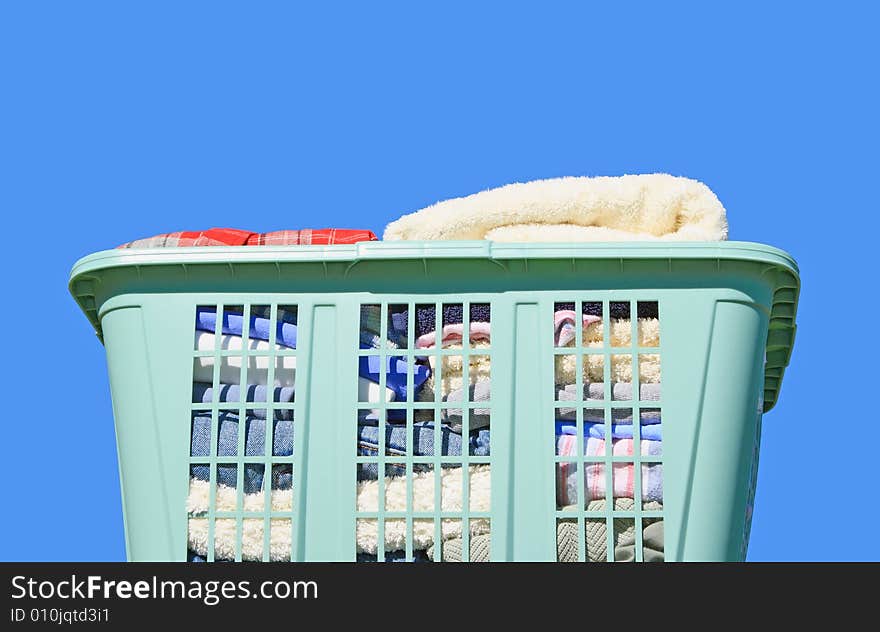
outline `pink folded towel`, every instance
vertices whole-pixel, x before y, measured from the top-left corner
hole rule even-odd
[[[571,310],[561,310],[554,313],[555,335],[555,346],[559,347],[566,346],[575,340],[576,331],[575,324],[577,316],[575,312]],[[582,318],[584,328],[594,323],[601,322],[601,317],[583,313]]]
[[[445,325],[442,329],[441,347],[444,347],[448,345],[461,343],[463,339],[464,327],[462,323]],[[490,323],[486,322],[472,322],[470,325],[470,334],[469,338],[471,342],[485,341],[489,341],[491,328]],[[416,348],[428,348],[436,346],[436,332],[429,332],[419,337],[416,341]]]
[[[560,506],[578,504],[577,481],[578,463],[561,462],[557,464],[557,501]],[[662,463],[647,463],[641,465],[642,492],[640,497],[644,501],[655,501],[662,502]],[[584,477],[585,502],[606,498],[605,464],[601,463],[586,463]],[[634,498],[634,463],[614,463],[612,467],[613,493],[615,498]],[[577,437],[573,435],[558,435],[557,440],[557,454],[564,456],[577,456]],[[632,456],[634,452],[634,439],[614,439],[612,443],[612,456]],[[605,455],[605,440],[591,437],[585,439],[586,456],[600,457]],[[641,439],[641,452],[643,456],[661,456],[663,442]]]

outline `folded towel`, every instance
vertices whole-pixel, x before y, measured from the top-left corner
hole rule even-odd
[[[274,387],[295,387],[297,357],[289,355],[277,355],[274,359],[275,363]],[[249,384],[266,385],[268,380],[268,371],[272,358],[266,355],[248,356],[246,379]],[[240,380],[240,373],[243,357],[234,355],[220,357],[219,382],[225,384],[238,384]],[[358,402],[379,403],[380,388],[378,384],[378,358],[375,358],[375,372],[370,374],[374,379],[358,378]],[[194,359],[193,382],[213,383],[214,356],[199,356]],[[202,331],[195,331],[195,343],[198,351],[215,351],[215,334]],[[221,350],[240,351],[242,347],[242,336],[223,334],[221,338]],[[247,348],[252,353],[267,353],[270,348],[268,341],[248,339]],[[397,396],[397,390],[386,386],[386,401],[394,401]],[[401,369],[389,360],[388,369],[399,377]],[[370,364],[367,360],[364,371],[370,373]],[[282,351],[286,348],[275,344],[275,351]],[[422,379],[423,372],[419,372],[417,379]],[[407,371],[403,368],[403,380]]]
[[[479,339],[471,343],[469,386],[490,377],[490,356],[478,354],[489,350],[490,346],[487,340]],[[442,376],[441,392],[444,396],[464,386],[462,376],[463,356],[445,355],[441,359]],[[641,385],[660,383],[660,354],[640,354],[639,373]],[[612,382],[632,383],[632,356],[628,354],[612,354],[610,371]],[[574,384],[577,364],[576,356],[572,354],[555,355],[556,382],[562,384]],[[585,383],[592,382],[601,383],[604,379],[604,356],[597,354],[585,354],[582,360],[582,369]],[[639,345],[645,347],[657,346],[659,342],[659,326],[656,319],[645,319],[638,327]],[[629,320],[614,320],[611,324],[611,345],[618,347],[631,346],[631,324]],[[584,333],[584,343],[586,347],[599,349],[603,348],[602,335],[603,322],[592,322]],[[432,401],[435,385],[436,375],[425,382],[419,401]],[[436,373],[436,358],[429,355],[428,359],[432,372]],[[442,346],[449,350],[462,348],[460,344],[446,343]]]
[[[436,309],[434,305],[418,305],[416,311],[415,325],[416,329],[415,336],[417,338],[436,330]],[[463,304],[444,304],[442,308],[442,317],[441,326],[449,324],[463,324]],[[469,312],[469,321],[489,323],[491,319],[491,309],[489,304],[471,304]]]
[[[554,313],[554,342],[556,347],[563,347],[573,344],[576,340],[576,331],[575,324],[577,316],[572,310],[559,310]],[[586,328],[595,323],[601,322],[601,317],[584,314],[582,316],[582,326]]]
[[[660,327],[658,318],[639,318],[637,324],[637,331],[638,347],[657,347],[660,343]],[[630,347],[632,342],[632,321],[628,318],[612,318],[610,322],[609,337],[609,344],[613,347]],[[604,321],[590,315],[584,315],[583,346],[593,348],[604,348]],[[574,336],[571,340],[564,344],[559,344],[556,346],[574,346]],[[572,310],[559,310],[565,313],[573,314]],[[556,321],[556,313],[554,313],[554,324]]]
[[[479,379],[479,371],[477,381],[469,386],[465,395],[465,388],[456,388],[441,398],[446,402],[461,402],[466,395],[466,401],[473,403],[491,402],[491,379]],[[490,408],[472,408],[470,412],[469,425],[470,431],[490,426]],[[463,409],[455,409],[441,408],[441,419],[451,427],[453,431],[461,432]],[[604,393],[604,383],[584,383],[584,400],[602,400]],[[658,401],[660,394],[660,384],[640,384],[641,401]],[[632,384],[628,383],[613,384],[612,393],[614,400],[631,400]],[[632,408],[612,409],[612,421],[616,424],[632,424]],[[576,401],[576,384],[564,385],[557,385],[558,401]],[[640,418],[643,425],[660,424],[660,413],[658,409],[640,410]],[[599,409],[584,408],[584,422],[604,423],[604,411]],[[561,407],[555,412],[558,420],[576,420],[576,407]],[[426,388],[427,392],[420,399],[430,400],[431,390]]]
[[[435,429],[433,423],[417,422],[413,424],[413,444],[412,455],[417,456],[434,456]],[[385,428],[385,452],[388,457],[405,457],[407,450],[407,430],[405,425],[387,424]],[[357,455],[362,456],[377,456],[379,452],[379,427],[374,425],[358,425],[358,446]],[[440,425],[440,456],[462,456],[463,437],[445,425]],[[490,455],[490,430],[482,430],[470,434],[467,438],[467,455],[480,457]],[[358,480],[374,480],[378,478],[378,463],[358,463]],[[406,476],[406,463],[388,461],[386,465],[385,476]],[[416,463],[412,466],[414,472],[430,470],[433,465]],[[444,464],[444,467],[460,467],[460,465]]]
[[[296,357],[278,355],[275,360],[274,386],[291,387],[295,386],[296,364]],[[267,385],[270,357],[266,355],[248,357],[247,372],[247,383]],[[239,384],[242,356],[222,356],[220,360],[220,371],[219,382],[226,384]],[[194,359],[193,381],[213,383],[214,356],[199,356]],[[216,343],[215,333],[195,330],[195,348],[199,351],[214,351]],[[243,340],[241,336],[224,334],[220,338],[220,349],[226,351],[242,351]],[[270,344],[264,340],[248,339],[247,348],[250,352],[266,353],[270,351]],[[276,343],[274,351],[283,351],[287,348]]]
[[[451,355],[440,356],[440,364],[442,371],[439,384],[441,397],[445,397],[452,392],[463,388],[464,384],[462,375],[463,365],[463,356]],[[478,355],[482,352],[488,351],[489,343],[485,341],[477,341],[471,345],[469,360],[469,386],[490,379],[491,369],[491,359],[489,355]],[[431,374],[425,382],[416,397],[417,401],[434,401],[434,395],[437,391],[437,358],[429,355],[428,358]],[[450,344],[443,347],[452,350],[462,348],[460,344]]]
[[[475,403],[482,402],[489,402],[491,398],[491,380],[485,379],[470,385],[468,389],[466,401]],[[468,420],[468,430],[473,431],[480,428],[485,428],[490,425],[491,417],[491,412],[489,408],[471,408]],[[464,409],[453,409],[441,408],[441,419],[455,432],[462,432],[464,423]],[[465,396],[464,388],[457,388],[441,399],[447,402],[461,402]]]
[[[603,518],[590,517],[585,520],[586,558],[589,562],[607,562],[607,521]],[[615,562],[634,561],[635,526],[633,518],[613,518],[613,543],[615,547]],[[577,521],[564,519],[557,522],[557,536],[558,562],[578,562]],[[643,518],[643,551],[644,561],[663,561],[662,518]],[[629,512],[634,510],[634,501],[630,498],[615,498],[614,503],[614,512]],[[604,512],[606,508],[606,500],[595,500],[589,502],[586,508],[588,512]],[[643,502],[643,511],[663,511],[663,504],[653,501]],[[648,535],[649,525],[661,524],[659,537],[655,526]],[[562,510],[573,510],[578,508],[573,506],[565,506]]]
[[[407,562],[405,551],[393,551],[385,553],[384,561],[396,563]],[[412,562],[427,563],[433,561],[426,556],[425,550],[414,550]],[[207,562],[207,556],[199,555],[191,550],[188,553],[187,562],[199,563],[203,563]],[[356,555],[356,562],[368,563],[377,562],[377,556],[360,553]],[[215,557],[215,562],[229,562],[233,559],[221,559]]]
[[[218,415],[217,436],[217,457],[238,456],[239,415],[221,410]],[[191,457],[209,457],[211,453],[211,413],[198,411],[193,413],[191,427]],[[244,456],[265,456],[266,422],[265,418],[247,417],[245,421]],[[279,419],[272,422],[273,432],[272,456],[291,456],[293,452],[293,421],[289,419]],[[247,494],[258,492],[263,488],[265,469],[263,464],[248,463],[243,465],[243,491]],[[276,489],[288,489],[292,486],[290,465],[278,464],[271,467],[272,487]],[[217,464],[216,469],[217,484],[233,487],[237,487],[238,464]],[[191,466],[191,477],[208,482],[210,475],[210,464],[196,464]]]
[[[616,177],[567,177],[512,184],[460,198],[443,201],[392,222],[385,229],[384,240],[459,240],[482,239],[510,242],[551,241],[555,242],[656,240],[669,241],[719,241],[727,238],[727,222],[724,208],[709,188],[700,182],[666,174],[645,174]]]
[[[556,385],[557,401],[604,400],[604,382],[584,382],[582,397],[577,397],[577,388],[575,384]],[[661,385],[657,383],[640,383],[639,388],[639,401],[660,401]],[[611,391],[612,401],[632,401],[632,384],[628,382],[612,383]],[[570,414],[574,419],[574,408],[560,408],[557,414],[563,418]],[[642,420],[654,416],[650,411],[642,411]],[[617,418],[614,420],[623,423],[622,419]]]
[[[639,378],[640,384],[659,384],[661,380],[661,363],[659,354],[640,354],[639,359]],[[628,354],[611,354],[610,378],[613,383],[631,383],[633,375],[632,367],[633,361],[632,356]],[[555,355],[554,362],[556,383],[572,384],[576,381],[577,361],[575,355]],[[597,354],[584,354],[581,363],[584,383],[593,382],[602,382],[604,378],[604,356]]]
[[[648,519],[643,519],[643,525],[648,524],[643,529],[643,548],[642,553],[644,562],[664,562],[664,537],[663,520],[652,522]],[[632,533],[628,533],[619,538],[615,551],[615,561],[624,562],[635,562],[635,536],[634,528]]]
[[[346,244],[377,240],[377,236],[368,230],[328,229],[281,230],[262,234],[233,228],[213,228],[200,231],[179,231],[136,240],[119,246],[116,248],[152,248],[218,246],[257,246]]]
[[[557,464],[557,502],[560,506],[577,504],[577,480],[578,464],[573,462],[562,462]],[[662,463],[643,463],[641,467],[642,488],[641,499],[662,502]],[[605,467],[604,463],[587,463],[584,469],[586,501],[605,498],[606,492]],[[612,481],[614,497],[634,498],[634,463],[613,463]],[[561,456],[577,456],[577,438],[573,435],[558,435],[557,440],[557,454]],[[612,441],[612,456],[633,456],[634,439],[618,439]],[[605,456],[605,440],[591,437],[585,440],[586,457]],[[660,456],[662,452],[662,441],[642,440],[640,443],[642,456]]]
[[[386,512],[434,512],[435,472],[423,472],[412,475],[412,503],[407,502],[407,477],[384,478]],[[206,556],[208,545],[208,519],[203,516],[209,509],[210,485],[205,480],[191,479],[187,502],[189,549],[198,555]],[[469,512],[488,512],[490,508],[490,466],[470,466],[469,471]],[[461,467],[441,470],[441,507],[436,509],[453,513],[462,513],[463,476]],[[263,553],[263,518],[244,518],[242,522],[241,545],[242,559],[249,561],[261,560]],[[214,532],[215,558],[234,559],[237,534],[235,517],[215,519]],[[289,561],[291,537],[291,523],[288,518],[271,519],[270,530],[270,560],[275,561]],[[356,531],[357,553],[375,554],[379,548],[377,519],[363,518],[357,520]],[[384,523],[384,551],[397,551],[406,549],[406,519],[387,518]],[[357,486],[357,512],[377,512],[379,480],[359,482]],[[413,550],[426,549],[434,543],[434,522],[431,518],[413,520]],[[215,510],[219,512],[233,512],[237,510],[238,495],[234,487],[218,486],[215,491]],[[292,489],[273,489],[268,499],[273,512],[292,511]],[[264,491],[243,495],[243,511],[263,512],[266,505]],[[461,537],[463,527],[461,519],[445,518],[441,520],[441,536],[445,539]],[[469,531],[473,536],[489,533],[489,519],[475,518],[469,521]]]
[[[380,374],[384,371],[386,378],[386,388],[390,389],[398,401],[405,401],[407,393],[407,377],[409,365],[407,361],[391,356],[386,356],[383,364],[380,360],[380,356],[369,355],[358,358],[360,376],[378,384],[380,379]],[[418,390],[428,377],[430,372],[429,368],[423,364],[415,363],[413,367],[413,379],[414,389]],[[362,343],[361,348],[366,348]]]
[[[607,528],[605,520],[589,518],[585,521],[585,538],[586,562],[603,562],[607,560]],[[557,562],[577,562],[579,553],[578,521],[565,519],[557,521]],[[633,561],[635,556],[635,527],[633,519],[613,518],[613,535],[615,546],[615,562]],[[643,558],[645,562],[663,561],[663,536],[662,519],[644,518],[643,523]],[[491,534],[470,537],[470,563],[490,562]],[[460,537],[442,541],[441,562],[462,562],[463,542]],[[632,499],[619,498],[615,500],[615,511],[632,511],[634,504]],[[605,511],[605,500],[590,502],[588,511]],[[650,511],[662,511],[663,507],[659,502],[644,503],[644,509]],[[427,558],[433,561],[436,544],[427,549]]]
[[[633,439],[633,426],[631,422],[627,424],[612,423],[611,428],[611,433],[612,439]],[[662,441],[661,424],[642,425],[640,428],[640,438],[643,440]],[[585,422],[583,425],[584,436],[599,439],[605,439],[605,427],[604,423]],[[569,421],[556,421],[556,435],[576,435],[576,423]]]
[[[241,387],[237,384],[220,384],[215,401],[215,394],[212,384],[207,382],[193,382],[193,403],[205,403],[222,402],[237,403],[241,402]],[[248,404],[248,415],[259,418],[266,419],[266,409],[255,407],[266,402],[268,386],[264,385],[249,384],[245,386],[245,395],[244,402]],[[274,402],[281,403],[288,403],[294,400],[294,391],[293,387],[274,387]],[[278,409],[273,412],[276,419],[293,419],[293,409]]]
[[[445,348],[453,344],[460,344],[464,338],[464,326],[462,323],[443,325],[441,340],[441,346]],[[491,327],[489,322],[471,322],[469,327],[470,331],[468,340],[472,343],[479,341],[489,341],[491,336]],[[435,347],[436,343],[436,331],[432,331],[420,336],[416,341],[416,348],[426,349]]]
[[[287,322],[282,315],[276,322],[276,343],[289,348],[295,348],[297,339],[297,327],[295,323]],[[217,316],[215,307],[198,306],[196,313],[196,329],[213,333],[216,331],[216,320]],[[270,319],[252,314],[249,319],[249,338],[268,341],[270,332]],[[223,310],[222,333],[241,336],[243,331],[243,314]]]

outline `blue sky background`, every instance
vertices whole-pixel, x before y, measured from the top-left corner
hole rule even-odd
[[[511,3],[446,3],[419,9],[408,3],[354,6],[325,2],[292,9],[294,3],[104,2],[3,2],[0,13],[0,208],[9,239],[3,249],[8,299],[20,307],[3,311],[7,359],[1,371],[14,396],[7,404],[0,532],[0,560],[119,560],[125,557],[116,458],[104,352],[66,289],[70,266],[85,254],[165,231],[227,225],[258,230],[335,225],[369,227],[379,234],[388,220],[442,199],[512,182],[562,175],[609,175],[660,171],[704,180],[728,209],[732,239],[765,242],[790,251],[800,263],[803,283],[797,344],[777,408],[766,417],[750,555],[751,560],[879,560],[877,465],[873,336],[865,334],[877,313],[878,121],[876,10],[863,3],[738,3],[726,9],[707,3],[632,3],[613,9],[545,1],[526,9]]]

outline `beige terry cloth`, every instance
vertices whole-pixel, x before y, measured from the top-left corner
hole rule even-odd
[[[607,562],[607,528],[605,519],[586,518],[585,523],[586,549],[587,562]],[[565,520],[557,521],[557,562],[577,562],[579,547],[577,520]],[[633,519],[614,518],[615,561],[626,562],[635,561],[635,535]],[[648,562],[663,561],[663,521],[659,518],[643,518],[643,561]],[[490,562],[491,534],[482,534],[470,538],[470,562]],[[444,540],[442,544],[441,562],[463,562],[463,540],[458,537]],[[614,503],[617,511],[633,511],[634,501],[628,498],[617,498]],[[605,500],[596,500],[589,504],[588,511],[605,511]],[[662,504],[652,501],[642,504],[645,511],[662,511]],[[429,559],[434,559],[434,547],[430,546],[426,552]]]
[[[464,388],[463,371],[463,356],[441,356],[442,369],[440,387],[440,397],[446,397],[450,392]],[[470,345],[469,386],[490,379],[491,360],[489,355],[479,355],[491,349],[488,341],[476,341]],[[639,318],[637,326],[638,345],[643,348],[660,347],[660,326],[657,318]],[[611,319],[609,342],[612,347],[629,347],[632,342],[632,326],[630,318]],[[640,358],[639,374],[640,384],[660,383],[660,354],[642,354]],[[556,355],[554,359],[555,365],[555,383],[560,384],[575,384],[576,358],[572,355]],[[632,383],[632,356],[623,354],[613,354],[611,358],[611,381]],[[590,355],[583,356],[583,378],[585,382],[604,382],[604,355]],[[604,321],[592,323],[583,329],[583,347],[602,350],[604,344]],[[428,356],[432,374],[416,393],[416,401],[434,401],[436,390],[436,356]],[[462,349],[460,344],[445,345],[443,349]]]
[[[661,241],[718,241],[727,239],[728,230],[725,209],[715,195],[705,184],[691,179],[664,174],[643,174],[614,177],[565,177],[510,184],[464,197],[446,200],[400,218],[386,226],[383,240],[465,240],[484,239],[502,242]]]
[[[410,510],[416,512],[463,512],[463,476],[461,468],[442,468],[440,477],[441,507],[435,508],[435,476],[433,471],[414,473],[412,477],[413,502]],[[198,555],[207,555],[209,536],[208,518],[203,517],[209,508],[210,486],[207,481],[191,479],[187,502],[188,520],[188,547]],[[469,467],[469,512],[486,512],[490,511],[491,473],[488,464]],[[242,522],[241,545],[242,560],[257,561],[262,560],[264,537],[264,518],[244,518]],[[286,561],[290,559],[292,526],[289,518],[271,518],[269,530],[269,561]],[[237,526],[235,518],[217,518],[214,527],[214,548],[216,559],[235,559]],[[384,478],[386,512],[402,512],[408,510],[406,477]],[[357,553],[376,554],[378,547],[378,525],[376,519],[357,519],[356,530]],[[404,550],[406,546],[406,519],[387,518],[384,524],[384,542],[386,551]],[[357,511],[374,513],[378,508],[379,480],[357,482]],[[433,518],[418,518],[413,520],[413,550],[425,549],[433,544],[435,531]],[[236,512],[237,494],[235,487],[217,486],[215,493],[215,509],[219,512]],[[272,512],[288,512],[292,510],[293,490],[272,490],[270,498]],[[265,498],[263,491],[243,495],[243,512],[264,512]],[[441,533],[443,538],[462,537],[462,519],[442,518]],[[489,531],[489,519],[475,518],[468,522],[472,537]]]

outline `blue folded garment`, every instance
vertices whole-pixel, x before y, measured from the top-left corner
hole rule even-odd
[[[237,414],[221,411],[218,416],[217,457],[234,457],[238,456],[239,418]],[[191,453],[192,457],[211,456],[211,413],[204,411],[195,411],[192,418]],[[266,420],[254,417],[247,417],[245,423],[244,456],[265,456]],[[291,456],[293,452],[293,420],[277,419],[273,423],[273,443],[272,456]],[[245,493],[253,493],[263,490],[265,467],[261,464],[246,463],[244,467],[243,485]],[[271,467],[272,487],[276,489],[290,489],[292,482],[292,469],[290,464],[278,464]],[[237,487],[237,471],[239,464],[217,464],[217,484],[233,487]],[[206,464],[191,465],[191,476],[204,481],[210,480],[210,466]]]
[[[385,476],[402,476],[406,474],[406,467],[404,463],[396,462],[392,463],[394,457],[405,457],[407,452],[406,425],[389,424],[385,425],[385,452],[387,459]],[[435,431],[433,422],[415,422],[413,426],[413,456],[434,456]],[[374,425],[359,425],[357,455],[362,456],[379,456],[379,427]],[[462,456],[463,437],[446,425],[440,425],[440,456]],[[473,456],[488,456],[490,452],[490,430],[484,429],[472,433],[467,437],[468,455]],[[375,480],[378,475],[378,463],[360,463],[357,468],[358,480]],[[413,471],[423,471],[432,467],[432,464],[413,464]]]
[[[287,317],[279,317],[276,323],[276,343],[290,348],[296,348],[297,336],[297,325],[288,321]],[[249,338],[269,341],[270,325],[270,319],[260,316],[251,314],[249,321]],[[196,330],[216,332],[216,308],[211,307],[199,306],[196,313]],[[242,336],[244,318],[242,314],[223,311],[222,334]]]
[[[397,401],[406,401],[407,376],[409,364],[404,360],[394,356],[386,356],[383,368],[379,355],[359,356],[359,375],[378,384],[380,380],[380,373],[384,370],[386,377],[386,387],[393,390]],[[426,365],[415,363],[413,373],[413,383],[414,393],[426,381],[430,373],[430,368]],[[360,349],[370,349],[369,345],[361,344]]]
[[[193,382],[193,403],[201,403],[226,402],[237,403],[241,402],[241,386],[237,384],[219,384],[218,395],[216,400],[212,384],[204,382]],[[264,385],[245,385],[245,401],[248,405],[248,413],[251,417],[266,419],[266,409],[255,407],[261,403],[266,403],[268,387]],[[294,387],[274,387],[274,401],[280,403],[288,403],[292,401],[294,396]],[[273,412],[276,419],[293,419],[293,409],[278,409]]]
[[[611,430],[612,439],[633,439],[633,428],[632,424],[623,424],[611,423]],[[641,439],[657,441],[662,440],[660,424],[646,424],[641,426],[640,431],[640,435]],[[604,423],[583,423],[584,437],[589,437],[601,439],[606,439],[605,434],[605,427]],[[573,422],[566,420],[556,422],[556,435],[566,434],[571,435],[576,435],[576,426]]]
[[[361,356],[359,360],[359,376],[379,384],[381,371],[385,371],[387,387],[393,390],[398,401],[406,400],[407,361],[393,356],[386,357],[384,369],[381,365],[379,356]],[[288,321],[287,314],[282,320],[282,310],[279,310],[279,316],[276,325],[276,343],[294,349],[297,342],[297,325]],[[199,306],[196,313],[196,330],[216,332],[216,308]],[[251,339],[269,340],[270,320],[262,316],[252,314],[250,318],[249,335]],[[223,311],[223,334],[242,336],[244,315]],[[425,381],[430,374],[430,370],[426,365],[416,364],[413,373],[414,389],[418,389]],[[361,341],[360,349],[371,349],[371,345]]]

